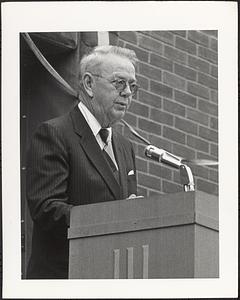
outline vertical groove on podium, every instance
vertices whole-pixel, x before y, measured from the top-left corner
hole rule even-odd
[[[127,247],[127,278],[129,279],[133,279],[133,247],[129,247],[128,249]]]
[[[147,279],[148,277],[148,268],[149,252],[149,245],[144,245],[142,246],[143,250],[143,279]]]
[[[119,279],[119,268],[120,254],[120,250],[118,249],[114,249],[114,279]]]

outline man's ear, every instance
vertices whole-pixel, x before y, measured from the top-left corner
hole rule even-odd
[[[86,72],[83,76],[82,81],[83,86],[88,95],[92,98],[93,98],[93,92],[92,88],[93,84],[93,75],[92,77],[91,73]]]

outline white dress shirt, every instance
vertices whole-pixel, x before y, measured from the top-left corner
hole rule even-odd
[[[94,136],[96,139],[102,151],[104,149],[108,154],[111,158],[115,165],[118,171],[118,167],[114,154],[112,144],[112,127],[108,128],[109,132],[109,134],[107,140],[107,144],[105,144],[99,134],[100,129],[102,128],[98,121],[95,117],[89,110],[82,102],[79,102],[78,106],[85,119],[92,131]]]

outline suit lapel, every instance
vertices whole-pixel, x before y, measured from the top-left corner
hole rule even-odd
[[[82,114],[77,105],[71,113],[70,113],[72,118],[75,132],[79,135],[80,139],[80,143],[87,156],[101,175],[116,199],[120,199],[120,187],[113,174],[112,171],[102,155],[101,150],[91,130]]]
[[[118,139],[116,133],[113,132],[112,141],[113,139],[113,147],[115,154],[115,158],[116,158],[119,169],[120,182],[122,191],[121,196],[123,199],[127,197],[127,176],[126,167],[126,162],[123,155],[121,144],[120,144]]]

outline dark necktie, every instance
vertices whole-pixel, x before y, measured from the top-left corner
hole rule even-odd
[[[110,166],[114,174],[114,176],[117,180],[117,181],[119,180],[118,175],[119,177],[118,172],[114,163],[111,158],[105,150],[103,148],[102,152],[107,162]],[[101,128],[99,132],[99,134],[102,140],[106,145],[107,143],[107,139],[109,134],[109,130],[106,128]]]
[[[109,135],[109,130],[106,128],[101,128],[99,132],[99,134],[102,140],[106,145],[107,143],[107,139]]]

